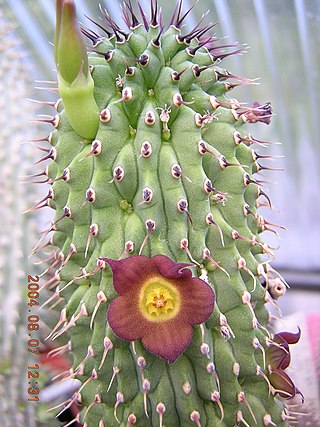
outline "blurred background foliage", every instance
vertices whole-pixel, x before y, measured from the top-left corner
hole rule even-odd
[[[186,21],[185,32],[195,26],[204,11],[209,10],[205,23],[217,22],[214,31],[223,44],[239,42],[246,50],[246,54],[231,56],[223,61],[222,66],[234,74],[257,79],[252,85],[235,88],[230,94],[241,102],[272,102],[274,113],[271,125],[258,124],[252,130],[253,136],[258,139],[274,142],[268,150],[258,146],[258,152],[280,156],[277,160],[260,162],[267,166],[286,169],[286,171],[262,172],[260,178],[270,181],[264,190],[270,195],[275,209],[262,208],[260,213],[272,222],[288,227],[289,232],[278,229],[280,239],[273,235],[263,237],[273,246],[280,246],[273,264],[285,277],[292,288],[279,304],[284,313],[292,316],[290,325],[304,324],[308,331],[306,345],[318,349],[319,335],[315,331],[319,316],[309,325],[308,313],[319,313],[320,299],[320,55],[320,0],[200,0]],[[35,158],[34,153],[20,145],[21,141],[30,138],[32,130],[26,121],[36,111],[23,101],[27,97],[48,100],[57,98],[51,93],[46,93],[42,90],[32,90],[32,86],[45,86],[37,80],[56,80],[52,44],[54,36],[55,0],[0,0],[1,27],[10,23],[10,37],[5,31],[1,32],[2,43],[0,48],[1,140],[0,165],[5,178],[1,183],[2,193],[11,195],[11,202],[20,198],[24,203],[7,205],[1,202],[1,218],[12,218],[11,224],[2,220],[0,242],[8,242],[8,230],[13,232],[11,251],[3,245],[0,272],[3,277],[9,277],[3,266],[10,266],[12,289],[10,295],[17,290],[31,267],[33,273],[36,269],[26,261],[15,274],[17,250],[20,258],[26,260],[31,248],[30,240],[37,241],[32,232],[36,225],[47,223],[51,218],[50,211],[45,209],[36,216],[20,220],[20,212],[37,199],[34,187],[17,187],[17,175]],[[79,19],[84,25],[94,28],[85,14],[102,23],[98,0],[76,0]],[[101,5],[106,8],[112,17],[122,25],[120,0],[100,0]],[[175,2],[160,0],[165,22],[169,20]],[[21,299],[17,298],[7,306],[17,313],[20,309]],[[46,136],[46,126],[33,133],[34,137]],[[149,10],[149,0],[139,0],[145,10]],[[190,0],[184,0],[184,11],[193,5]],[[9,135],[10,135],[10,151],[16,155],[7,156]],[[309,377],[314,383],[314,371],[310,370]],[[52,113],[49,109],[45,111],[39,109],[36,113]],[[3,330],[7,327],[2,317],[1,326]],[[308,359],[302,359],[303,364],[313,363]],[[17,107],[8,113],[8,105]],[[9,344],[5,343],[8,355]],[[319,392],[315,389],[313,397]],[[3,286],[0,290],[5,293]]]

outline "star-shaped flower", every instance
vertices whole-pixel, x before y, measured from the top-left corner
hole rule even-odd
[[[122,339],[132,341],[140,339],[147,350],[157,356],[164,359],[169,363],[173,363],[187,348],[193,336],[193,330],[192,325],[200,324],[208,319],[214,310],[215,295],[210,285],[198,278],[192,277],[192,273],[189,268],[192,264],[175,263],[169,258],[163,255],[157,255],[151,258],[144,256],[134,255],[125,259],[117,260],[103,258],[110,266],[113,272],[113,281],[115,290],[119,295],[111,302],[107,314],[107,320],[115,335]]]

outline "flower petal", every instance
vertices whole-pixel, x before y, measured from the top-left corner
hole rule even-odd
[[[150,327],[144,332],[144,336],[142,339],[142,343],[147,350],[158,357],[164,359],[169,363],[173,363],[186,349],[190,343],[193,335],[193,330],[190,325],[180,324],[176,321],[169,321],[157,325],[157,327]]]
[[[151,276],[157,274],[157,270],[149,258],[145,256],[141,255],[133,255],[127,258],[119,260],[114,260],[107,258],[100,258],[109,264],[113,272],[113,283],[114,287],[118,294],[122,295],[133,289],[139,288],[141,284]]]
[[[141,339],[144,334],[145,324],[142,320],[140,315],[137,310],[134,300],[131,305],[127,297],[118,296],[111,303],[108,309],[107,316],[107,320],[111,328],[115,335],[122,339],[132,341],[137,339]]]
[[[289,348],[289,344],[294,344],[298,342],[300,338],[301,334],[300,328],[298,328],[298,333],[282,332],[274,335],[273,340],[277,345],[271,345],[267,353],[267,357],[270,361],[270,363],[273,368],[286,369],[290,364],[291,358]]]
[[[294,333],[287,332],[283,332],[275,334],[274,339],[276,342],[280,343],[285,342],[289,344],[294,344],[298,342],[300,338],[301,334],[301,330],[298,326],[298,332],[294,334]]]
[[[205,322],[210,317],[213,312],[215,300],[215,295],[210,285],[198,278],[190,278],[189,280],[185,280],[182,286],[180,287],[182,304],[181,309],[181,314],[184,318],[184,322],[193,325],[199,324]]]
[[[274,369],[285,369],[289,366],[291,358],[288,344],[273,344],[271,343],[267,351],[267,360],[269,365]]]
[[[293,382],[289,376],[283,371],[279,369],[274,369],[268,377],[270,382],[272,385],[274,387],[281,397],[289,399],[292,398],[298,393],[302,395],[300,391],[296,388]]]
[[[165,278],[171,279],[192,278],[192,273],[188,267],[193,266],[193,264],[181,263],[176,263],[166,256],[161,254],[153,256],[152,261],[162,276],[167,277]]]

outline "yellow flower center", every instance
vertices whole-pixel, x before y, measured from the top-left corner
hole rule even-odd
[[[175,285],[169,281],[161,277],[155,277],[145,282],[141,288],[139,298],[139,307],[143,316],[150,321],[159,322],[168,320],[176,316],[180,308],[180,293]]]

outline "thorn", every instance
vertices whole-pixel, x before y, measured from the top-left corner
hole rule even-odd
[[[47,357],[53,358],[61,354],[63,354],[66,352],[71,351],[71,341],[68,341],[68,343],[57,348],[55,348],[48,353]]]
[[[97,379],[98,378],[97,373],[94,367],[92,371],[92,372],[89,378],[83,383],[78,391],[78,393],[80,393],[88,383],[92,381]]]
[[[149,141],[144,141],[141,146],[140,152],[140,156],[147,158],[151,156],[152,152],[152,147]]]
[[[35,166],[45,161],[50,159],[51,160],[55,160],[56,158],[56,149],[53,147],[52,147],[47,155],[43,157],[33,164]]]
[[[58,378],[62,377],[61,381],[64,381],[68,379],[76,377],[75,376],[75,374],[72,368],[70,369],[69,369],[60,373],[52,378],[51,381],[53,382],[57,380]]]
[[[22,176],[19,176],[19,178],[24,179],[28,178],[32,178],[41,176],[45,176],[47,175],[46,171],[42,171],[44,172],[40,172],[35,174],[26,175]],[[24,183],[23,181],[22,183]]]
[[[55,417],[56,418],[59,416],[73,404],[78,398],[78,394],[77,392],[73,394],[72,398],[70,398],[59,404],[53,407],[49,408],[46,412],[48,412],[56,409],[66,404],[68,405],[64,407],[63,410],[58,413]]]
[[[33,247],[32,253],[34,252],[42,241],[50,232],[55,230],[55,228],[56,224],[63,220],[65,217],[70,218],[71,216],[71,211],[69,207],[67,206],[66,205],[63,209],[63,214],[59,217],[53,222],[51,224],[50,228],[43,232],[43,234],[34,248]],[[56,272],[57,274],[59,273],[57,272]]]
[[[132,5],[130,1],[128,2],[125,0],[124,0],[122,9],[122,13],[124,18],[124,20],[129,29],[134,29],[140,25],[139,21],[135,14],[134,13]],[[130,14],[130,18],[129,16],[127,12],[126,14],[125,6]],[[130,19],[131,17],[131,21],[130,23]]]
[[[81,273],[80,275],[75,277],[64,286],[60,291],[61,292],[78,280],[88,277],[94,273],[95,275],[97,269],[93,270],[93,272],[89,273],[86,272],[85,268],[83,268]]]
[[[50,241],[50,239],[47,243],[42,246],[38,248],[34,251],[32,251],[28,258],[28,259],[33,255],[46,248],[47,247],[51,246],[53,244]]]
[[[198,426],[196,427],[201,427],[200,418],[200,414],[199,412],[194,410],[190,415],[190,420],[196,424]]]
[[[120,421],[117,416],[117,409],[119,405],[119,404],[124,402],[124,397],[122,393],[121,392],[117,392],[116,397],[116,402],[114,407],[114,411],[113,413],[116,420],[120,425]]]
[[[85,259],[87,256],[88,251],[91,241],[92,237],[96,236],[98,232],[98,225],[94,223],[90,225],[88,238],[87,241],[84,256]]]
[[[90,344],[87,349],[87,353],[83,360],[81,361],[75,370],[76,372],[80,367],[80,366],[84,364],[88,359],[95,356],[94,353],[93,348]]]
[[[66,308],[63,308],[60,313],[60,317],[59,320],[48,336],[45,339],[45,341],[49,339],[55,332],[63,323],[67,323],[66,310]]]
[[[155,115],[153,111],[147,111],[145,115],[145,116],[144,120],[147,125],[151,126],[155,123],[156,119]]]
[[[149,380],[145,379],[144,380],[142,385],[143,391],[144,412],[147,418],[149,419],[149,416],[147,408],[147,393],[150,389],[151,386]]]
[[[186,213],[187,217],[190,222],[191,225],[193,225],[192,219],[188,210],[188,203],[186,199],[180,199],[177,204],[177,209],[178,207],[179,212]]]
[[[206,141],[205,141],[201,139],[198,143],[198,151],[200,155],[204,155],[204,154],[208,153],[215,157],[215,158],[219,160],[220,159],[220,155],[218,155],[211,150],[207,148]]]
[[[254,285],[253,286],[253,290],[249,292],[254,292],[256,289],[256,285],[257,281],[255,276],[251,271],[246,265],[246,262],[244,258],[240,257],[237,262],[237,266],[239,270],[243,269],[245,271],[253,278]]]
[[[136,356],[137,354],[135,347],[135,341],[131,341],[131,345],[133,354]]]
[[[178,108],[182,105],[191,105],[195,102],[193,101],[184,101],[180,93],[175,93],[173,96],[172,100],[172,104]],[[176,72],[173,72],[172,75],[173,80],[176,81],[175,78],[176,74],[173,74]]]
[[[51,135],[51,133],[48,137],[32,139],[28,140],[22,142],[21,144],[27,143],[31,143],[44,142],[50,143]]]
[[[134,242],[130,241],[127,241],[125,244],[124,252],[122,254],[119,258],[118,260],[120,260],[124,258],[127,254],[134,252]]]
[[[47,202],[47,200],[53,199],[54,195],[53,189],[51,188],[50,188],[47,195],[44,197],[33,206],[29,209],[23,212],[24,214],[35,210],[39,209],[39,207],[42,203]]]
[[[144,377],[144,369],[146,366],[146,361],[144,357],[143,356],[139,356],[137,359],[137,364],[140,370],[142,382],[142,384],[145,378]]]
[[[62,427],[69,427],[76,424],[75,423],[77,423],[77,424],[80,423],[80,414],[78,413],[76,417],[68,423]]]
[[[193,9],[198,3],[200,1],[198,0],[194,3],[194,5],[189,8],[183,15],[181,18],[180,15],[182,6],[182,2],[183,1],[179,2],[178,13],[174,23],[173,24],[176,28],[180,29],[181,26],[183,22]]]
[[[143,23],[146,30],[147,32],[149,29],[149,25],[145,14],[142,7],[141,6],[138,0],[137,2],[138,6],[141,18],[142,18]]]
[[[98,368],[99,371],[103,365],[109,350],[111,350],[113,348],[113,344],[111,340],[106,336],[104,339],[104,350],[100,364]]]
[[[253,179],[246,171],[243,175],[244,185],[247,186],[251,183],[256,184],[254,185],[260,186],[260,184],[265,183],[266,183],[266,181],[258,180]]]
[[[136,422],[137,418],[136,418],[135,414],[131,413],[132,414],[129,414],[127,421],[128,419],[128,426],[126,427],[136,424]]]
[[[103,402],[102,401],[99,394],[95,394],[94,399],[89,405],[86,410],[83,417],[82,422],[83,424],[84,422],[84,421],[88,413],[95,404],[99,404]]]
[[[250,426],[246,421],[243,416],[242,412],[239,410],[237,413],[237,423],[241,423],[242,422],[246,427],[250,427]]]
[[[186,252],[190,260],[199,267],[201,267],[201,264],[196,261],[192,256],[188,247],[188,239],[185,238],[180,241],[180,248]]]
[[[39,90],[43,90],[56,95],[60,93],[59,92],[58,88],[54,88],[40,87],[34,87],[34,89]],[[33,120],[31,121],[35,121],[37,120]]]
[[[102,146],[101,141],[96,139],[96,140],[93,141],[91,145],[91,151],[84,156],[83,158],[79,159],[79,163],[80,162],[89,157],[93,155],[97,156],[98,155],[102,152],[101,151]]]
[[[265,414],[263,418],[263,422],[264,426],[268,426],[271,425],[277,427],[277,425],[273,422],[270,414]]]
[[[187,175],[182,172],[180,165],[176,164],[173,164],[171,169],[171,173],[174,178],[179,179],[180,177],[184,177],[187,181],[191,183],[192,182],[191,179],[186,176]]]
[[[95,25],[107,34],[109,38],[113,36],[113,33],[109,31],[104,27],[85,14],[84,15],[85,17]],[[89,31],[92,33],[91,35],[97,36],[97,40],[95,41],[95,45],[96,43],[100,38],[96,33],[91,30]],[[89,35],[88,37],[93,41],[91,37]],[[87,35],[86,33],[85,35]],[[101,8],[100,9],[101,11]]]
[[[206,343],[202,343],[200,347],[200,351],[202,355],[209,359],[210,359],[210,348],[208,344]]]
[[[111,181],[108,182],[111,183],[115,181],[120,182],[123,180],[125,173],[124,169],[120,166],[116,166],[113,171],[113,177]]]
[[[163,427],[163,414],[165,413],[166,409],[165,405],[161,402],[157,404],[156,409],[157,414],[158,412],[159,418],[159,427]]]
[[[245,306],[246,304],[250,310],[252,314],[253,320],[253,328],[257,328],[259,324],[254,312],[251,302],[251,294],[247,291],[245,291],[242,296],[242,302]]]
[[[60,119],[60,116],[58,115],[53,116],[43,115],[39,115],[39,117],[38,119],[32,119],[28,120],[31,122],[44,123],[48,123],[55,127],[56,128],[58,127]],[[42,117],[44,118],[40,118],[40,117]]]
[[[74,327],[75,326],[77,321],[82,317],[84,317],[88,316],[88,315],[85,304],[83,303],[82,302],[81,307],[79,313],[76,315],[73,314],[71,317],[70,321],[63,326],[60,330],[60,331],[55,333],[54,336],[52,336],[51,340],[53,341],[54,340],[63,334],[72,327]],[[77,369],[78,369],[80,365],[79,365]]]
[[[288,350],[283,346],[280,344],[279,344],[271,339],[267,337],[266,338],[266,344],[268,347],[273,346],[274,346],[280,349],[285,353],[288,355],[290,354],[289,350]]]
[[[140,256],[144,248],[151,233],[155,230],[156,226],[155,221],[154,221],[151,219],[150,219],[146,221],[145,224],[147,231],[147,233],[143,241],[139,251],[139,254]]]
[[[271,201],[268,195],[259,188],[259,193],[258,197],[263,196],[267,199],[267,204],[262,204],[264,203],[256,201],[260,204],[256,207],[263,206],[270,206],[268,207],[272,210],[274,209],[272,205]]]
[[[92,331],[93,327],[93,324],[95,316],[98,310],[100,305],[102,302],[105,303],[108,301],[107,298],[103,292],[104,291],[99,291],[97,295],[97,302],[95,306],[91,317],[90,324],[90,328]]]
[[[96,198],[96,193],[94,189],[90,188],[86,190],[86,198],[82,205],[83,208],[87,202],[91,203],[91,204],[95,202]]]
[[[253,342],[253,346],[256,350],[257,349],[261,350],[263,358],[263,366],[265,370],[266,368],[266,356],[264,347],[262,346],[257,337],[254,337]]]
[[[140,205],[151,202],[153,197],[153,190],[151,188],[147,187],[144,187],[142,191],[142,201],[138,203]]]
[[[49,298],[39,307],[40,311],[42,309],[52,301],[57,298],[59,299],[59,303],[61,299],[62,300],[64,299],[60,297],[59,290],[59,286],[57,286],[57,289],[50,298]]]
[[[207,366],[207,371],[209,374],[213,374],[214,377],[217,383],[217,384],[219,395],[220,397],[220,381],[213,362],[210,362]]]
[[[254,414],[250,405],[245,396],[245,394],[242,390],[238,395],[238,402],[241,403],[245,403],[255,423],[256,424],[257,424],[257,420]]]
[[[56,273],[59,274],[66,265],[70,259],[73,254],[77,253],[77,250],[74,244],[72,242],[69,247],[69,251],[66,258],[65,259],[59,268]]]
[[[218,404],[221,414],[220,422],[222,422],[224,418],[224,411],[220,398],[220,392],[216,391],[215,390],[212,394],[211,392],[211,400],[216,403]]]
[[[236,50],[232,51],[228,53],[218,53],[216,56],[213,52],[216,50],[219,52],[221,49],[222,48],[236,46],[234,45],[226,45],[224,46],[216,46],[208,49],[213,58],[213,61],[217,61],[220,62],[224,59],[232,55],[241,54],[245,53],[246,52],[244,48],[240,48]]]
[[[178,73],[179,72],[173,71],[171,75],[172,76],[172,80],[176,82],[180,81],[180,79],[183,73],[187,70],[188,70],[189,67],[185,67],[185,68]]]
[[[52,253],[48,258],[32,263],[35,265],[38,265],[47,264],[47,263],[52,261],[56,259],[56,254],[53,250]]]
[[[232,330],[229,324],[228,324],[226,316],[221,313],[220,316],[220,326],[227,329],[232,337],[235,338],[235,335]]]
[[[261,216],[258,217],[257,225],[263,228],[266,225],[268,225],[279,228],[285,231],[287,231],[289,230],[285,227],[281,225],[273,223],[267,220]]]
[[[118,367],[114,366],[113,367],[113,373],[108,387],[106,393],[108,393],[111,387],[116,376],[119,372],[120,371]]]
[[[47,288],[50,289],[55,286],[59,284],[60,282],[60,278],[59,274],[55,274],[55,275],[43,284],[39,289],[39,293],[43,291],[42,290],[50,284],[52,285]]]
[[[151,7],[150,16],[150,24],[149,22],[150,27],[156,28],[159,25],[158,20],[159,16],[158,15],[158,2],[159,1],[155,0],[155,8],[153,5],[153,0],[151,0],[150,3],[150,9]]]
[[[160,38],[165,28],[162,25],[162,29],[161,27],[159,33],[155,39],[151,39],[153,40],[151,42],[154,47],[159,48],[161,44],[160,43]]]
[[[230,276],[228,272],[223,268],[211,257],[210,250],[207,248],[206,247],[203,251],[203,259],[209,260],[215,267],[219,269],[224,273],[226,274],[229,279],[230,279]]]
[[[260,376],[265,379],[266,383],[267,382],[269,389],[269,390],[268,394],[270,398],[270,395],[271,391],[273,388],[266,374],[262,371],[261,367],[257,365],[256,375]]]
[[[54,179],[52,179],[48,180],[48,184],[52,184],[57,181],[62,180],[66,182],[68,182],[70,179],[70,172],[68,168],[65,168],[63,171],[62,175]]]
[[[257,161],[254,163],[256,168],[256,172],[253,173],[258,173],[264,170],[269,171],[284,171],[287,169],[283,168],[279,168],[267,167],[262,165],[258,162]]]
[[[248,168],[248,166],[246,165],[241,164],[237,163],[230,163],[226,160],[225,156],[221,155],[218,158],[220,167],[223,169],[227,167],[237,167]]]
[[[206,223],[209,225],[215,225],[219,232],[222,246],[225,247],[224,239],[223,234],[221,228],[217,222],[213,219],[213,216],[210,212],[206,217]]]
[[[25,214],[36,211],[45,207],[49,207],[49,206],[48,202],[46,202],[41,205],[36,206],[38,207],[33,207],[21,213]]]
[[[206,125],[211,123],[214,119],[218,119],[217,115],[215,113],[211,113],[207,112],[206,114],[202,115],[200,113],[196,113],[194,117],[195,117],[195,123],[198,127],[202,128]]]

